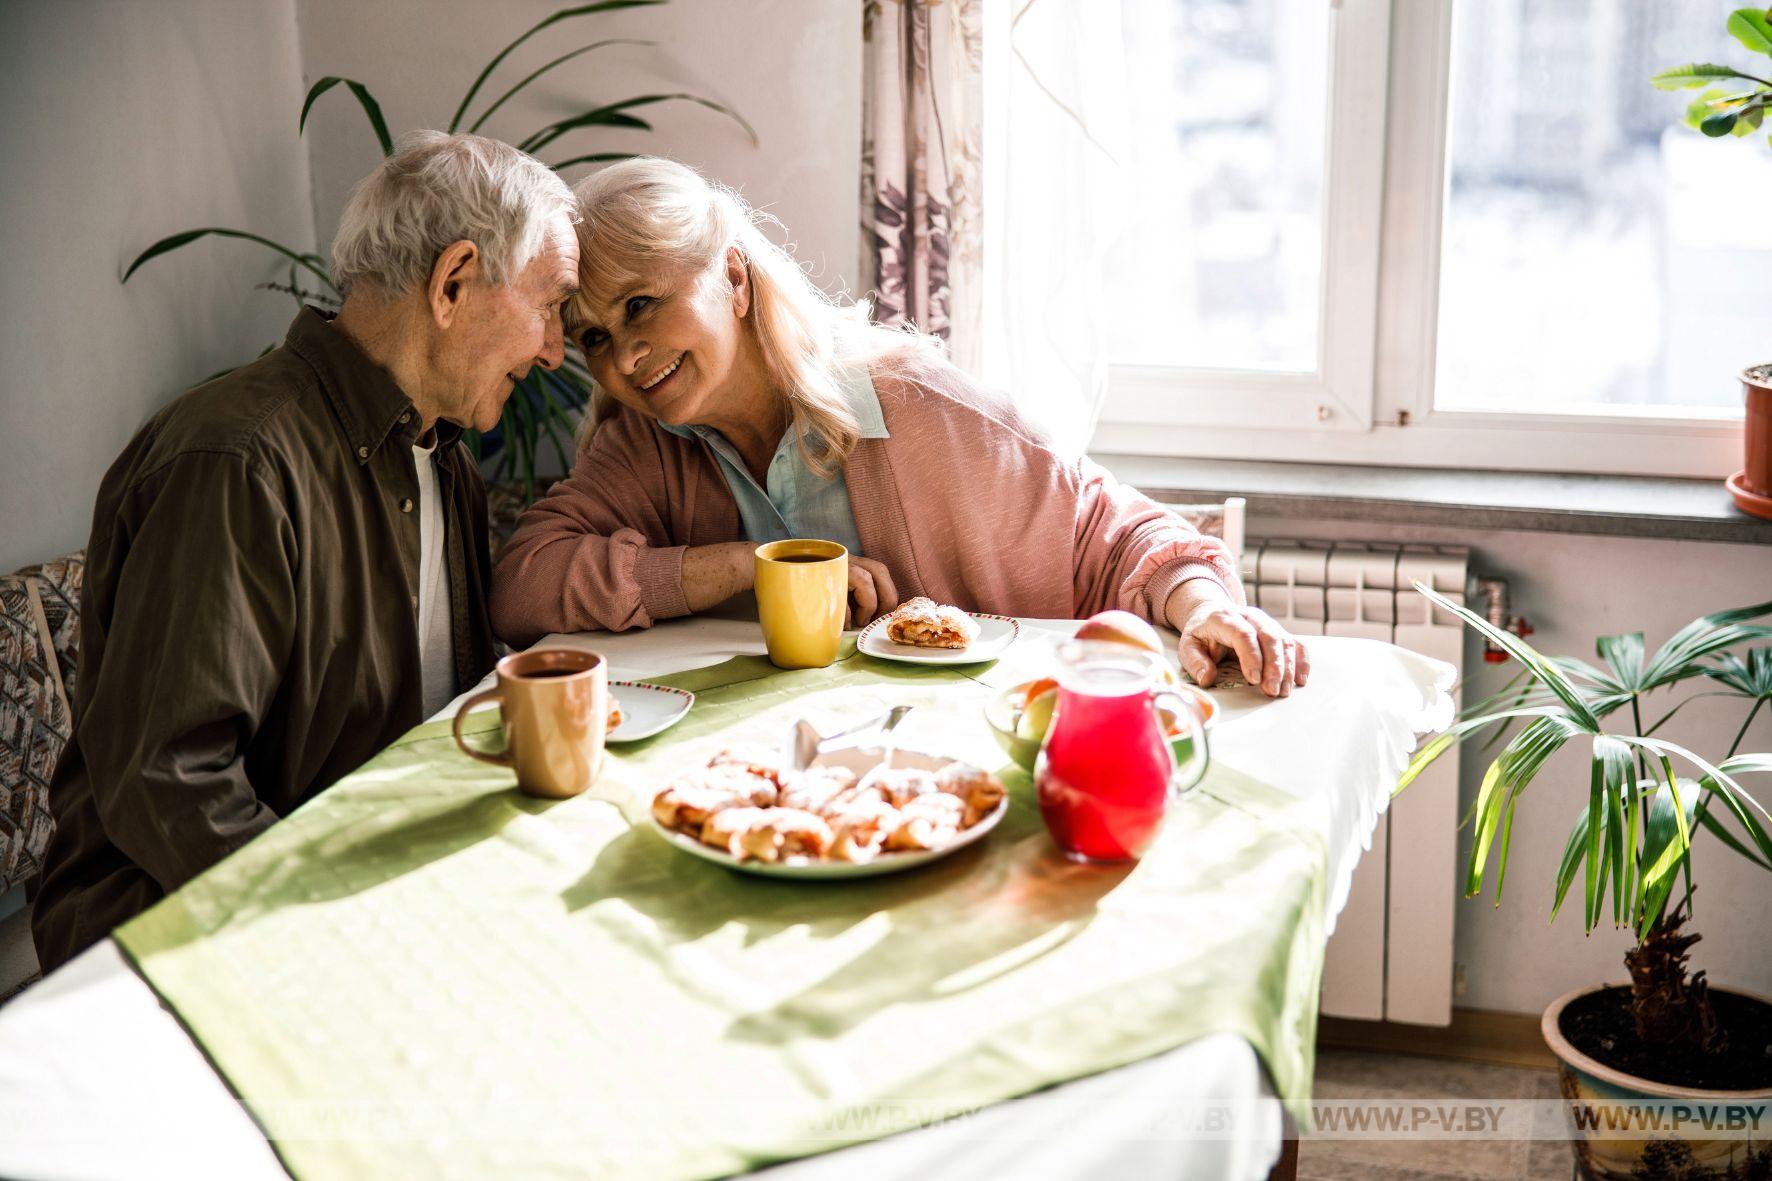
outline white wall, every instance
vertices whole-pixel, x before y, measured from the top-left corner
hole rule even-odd
[[[1530,640],[1542,652],[1593,660],[1596,636],[1642,630],[1652,648],[1697,615],[1772,599],[1772,548],[1693,542],[1330,523],[1312,526],[1256,518],[1249,525],[1252,537],[1428,541],[1470,546],[1474,571],[1510,579],[1514,612],[1525,615],[1537,630]],[[1582,935],[1578,881],[1554,925],[1548,923],[1554,875],[1575,813],[1585,806],[1589,782],[1587,747],[1572,743],[1551,760],[1519,802],[1513,831],[1506,889],[1501,907],[1494,907],[1493,872],[1483,896],[1457,902],[1455,959],[1466,969],[1467,991],[1454,1002],[1463,1007],[1534,1013],[1569,988],[1627,977],[1621,958],[1631,941],[1626,933],[1613,931],[1608,915],[1591,936]],[[1696,923],[1704,938],[1693,950],[1693,968],[1707,968],[1713,982],[1772,993],[1772,941],[1765,930],[1772,878],[1701,832],[1694,845]],[[1722,758],[1748,710],[1740,701],[1717,699],[1695,703],[1659,733],[1714,761]],[[1500,689],[1517,665],[1483,666],[1479,645],[1467,643],[1467,669],[1482,669],[1464,691],[1467,704]],[[1476,745],[1466,748],[1461,774],[1461,814],[1474,800],[1486,764]],[[1741,750],[1772,751],[1772,714],[1762,709]],[[1760,801],[1772,808],[1772,775],[1745,779]],[[1469,831],[1462,832],[1457,877],[1443,885],[1451,893],[1461,892]],[[1679,691],[1646,723],[1686,695]]]
[[[0,252],[7,271],[0,292],[0,572],[84,545],[98,481],[124,444],[150,414],[190,384],[279,340],[295,308],[288,298],[250,288],[278,273],[263,249],[241,242],[203,242],[149,264],[124,287],[118,281],[127,263],[154,240],[184,229],[214,224],[249,229],[310,250],[313,224],[307,157],[295,135],[301,92],[294,0],[155,0],[7,0],[0,10]]]
[[[582,45],[609,38],[651,39],[657,48],[613,46],[590,53],[551,72],[498,112],[482,131],[514,142],[547,123],[604,103],[650,93],[690,92],[726,104],[747,118],[759,134],[756,146],[739,126],[720,114],[686,103],[659,104],[633,112],[655,124],[656,132],[598,129],[574,132],[540,154],[551,162],[595,151],[635,151],[673,156],[740,190],[750,202],[778,216],[817,280],[834,291],[854,276],[859,238],[860,10],[851,3],[822,0],[675,0],[662,6],[587,16],[556,24],[521,46],[482,89],[475,113],[539,65]],[[420,127],[444,127],[478,71],[507,42],[563,5],[559,0],[512,0],[494,5],[472,0],[298,0],[303,63],[310,80],[333,74],[360,80],[380,99],[393,133]],[[309,120],[316,215],[322,238],[329,239],[352,183],[377,162],[379,149],[355,100],[340,87],[322,98]],[[581,165],[563,174],[573,181],[590,171]]]

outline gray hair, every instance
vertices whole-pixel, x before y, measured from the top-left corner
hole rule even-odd
[[[472,241],[481,252],[484,279],[495,284],[509,283],[538,253],[549,222],[561,214],[576,224],[576,202],[567,184],[545,164],[507,144],[475,135],[416,130],[400,137],[391,156],[355,186],[345,208],[331,251],[334,281],[345,295],[360,281],[391,295],[405,294],[425,283],[443,250],[459,240]]]

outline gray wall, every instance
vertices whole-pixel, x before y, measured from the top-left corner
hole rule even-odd
[[[1257,518],[1250,523],[1251,537],[1440,542],[1471,547],[1473,570],[1510,579],[1515,612],[1525,615],[1537,630],[1529,639],[1542,652],[1593,659],[1596,636],[1641,630],[1652,648],[1699,614],[1772,599],[1772,549],[1695,542],[1408,528],[1338,523],[1312,526]],[[1586,747],[1572,743],[1552,759],[1517,805],[1503,905],[1494,907],[1493,874],[1482,897],[1457,901],[1454,956],[1465,972],[1466,990],[1454,1003],[1467,1007],[1531,1013],[1576,986],[1625,979],[1621,957],[1631,941],[1606,920],[1590,937],[1582,934],[1579,898],[1548,924],[1553,878],[1574,816],[1586,803],[1589,777]],[[1704,938],[1693,950],[1693,967],[1709,969],[1711,980],[1772,994],[1772,942],[1766,928],[1772,876],[1740,859],[1709,834],[1700,834],[1694,845],[1696,923]],[[1717,699],[1694,703],[1658,733],[1713,761],[1720,760],[1748,712],[1740,701]],[[1472,703],[1499,689],[1518,667],[1482,665],[1479,645],[1468,641],[1466,668],[1481,670],[1465,689],[1465,700]],[[1473,803],[1487,761],[1471,746],[1461,768],[1461,813]],[[1772,751],[1772,713],[1762,708],[1741,750]],[[1469,831],[1462,832],[1457,877],[1442,886],[1451,895],[1461,891]],[[1746,779],[1744,783],[1772,808],[1772,775]],[[1686,695],[1676,691],[1645,723]]]
[[[8,269],[0,300],[0,572],[85,544],[97,481],[126,441],[150,414],[185,387],[279,339],[295,307],[289,298],[250,289],[279,273],[262,248],[239,242],[203,242],[150,264],[123,286],[118,281],[128,261],[157,238],[188,228],[217,225],[249,229],[309,250],[314,231],[307,154],[295,134],[302,88],[293,0],[155,0],[6,0],[0,17],[0,256]]]
[[[731,119],[688,103],[656,104],[633,113],[654,123],[656,132],[600,129],[573,132],[540,154],[551,162],[599,150],[666,154],[702,169],[781,219],[800,258],[826,287],[838,291],[854,274],[859,240],[860,16],[856,5],[825,0],[675,0],[667,5],[583,17],[553,25],[519,48],[480,92],[475,114],[531,70],[581,45],[610,38],[652,39],[657,47],[614,46],[594,51],[551,72],[495,114],[482,130],[515,141],[540,126],[598,104],[650,93],[691,92],[735,108],[757,129],[757,146]],[[298,0],[303,61],[310,78],[333,74],[364,80],[381,100],[391,128],[444,127],[475,75],[500,47],[563,4],[555,0],[515,0],[497,5],[469,0]],[[340,89],[324,97],[311,119],[316,218],[323,237],[331,234],[352,183],[376,162],[378,149],[357,104]],[[590,170],[577,166],[564,174],[575,181]]]

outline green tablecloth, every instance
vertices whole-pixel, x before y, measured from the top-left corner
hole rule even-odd
[[[400,1176],[710,1177],[885,1135],[1167,1050],[1208,1033],[1234,1031],[1254,1044],[1297,1120],[1306,1118],[1322,952],[1324,850],[1284,795],[1222,765],[1176,809],[1153,850],[1134,868],[1079,867],[1059,855],[1043,827],[1027,776],[1006,768],[1012,808],[988,840],[919,872],[840,883],[787,883],[742,876],[674,850],[643,823],[652,785],[740,736],[777,735],[801,715],[830,726],[888,703],[915,703],[913,743],[994,767],[1004,763],[979,715],[983,699],[1027,670],[999,666],[984,674],[884,664],[851,654],[829,669],[786,673],[748,656],[669,679],[699,694],[694,712],[665,736],[621,749],[597,787],[573,801],[541,802],[516,793],[510,774],[459,755],[443,722],[422,726],[257,840],[117,932],[120,943],[247,1104],[297,1178]]]

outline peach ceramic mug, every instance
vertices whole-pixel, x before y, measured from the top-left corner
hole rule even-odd
[[[755,549],[755,591],[766,648],[771,662],[787,670],[830,666],[837,656],[848,599],[848,550],[838,542],[810,539],[792,539],[763,544]]]
[[[471,757],[515,770],[521,791],[545,798],[570,798],[588,789],[600,773],[604,756],[609,696],[606,664],[599,654],[573,649],[536,649],[504,657],[496,666],[497,687],[474,695],[461,706],[454,718],[454,741]],[[469,710],[491,699],[499,701],[507,747],[502,753],[475,749],[466,742],[461,729]]]

